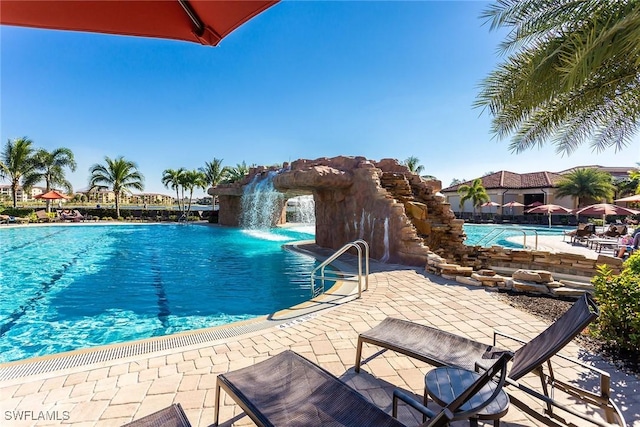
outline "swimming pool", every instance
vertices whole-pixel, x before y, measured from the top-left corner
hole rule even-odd
[[[142,225],[98,225],[27,227],[0,230],[0,363],[94,346],[165,335],[188,330],[219,325],[252,318],[286,308],[310,299],[309,274],[317,263],[313,258],[281,249],[284,242],[314,238],[312,234],[291,229],[275,229],[271,231],[255,231],[195,225],[146,224]]]
[[[464,243],[469,246],[480,245],[484,247],[489,247],[495,245],[511,248],[523,248],[523,230],[526,234],[527,242],[527,246],[531,247],[535,241],[535,231],[539,236],[544,235],[549,235],[562,236],[564,231],[573,229],[576,227],[536,227],[517,225],[518,226],[504,225],[490,225],[464,224],[464,228],[467,238]]]

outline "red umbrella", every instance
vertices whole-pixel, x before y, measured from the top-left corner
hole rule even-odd
[[[640,211],[619,206],[605,203],[591,205],[577,210],[575,211],[576,215],[592,215],[596,216],[603,215],[635,215],[640,214]]]
[[[512,201],[502,205],[503,209],[505,207],[509,207],[510,209],[511,214],[513,215],[513,208],[516,207],[522,207],[525,205],[516,201]]]
[[[596,216],[602,216],[603,221],[603,225],[605,225],[606,215],[636,215],[640,214],[640,211],[619,206],[605,203],[601,203],[592,205],[582,208],[576,210],[575,213],[577,215]]]
[[[479,206],[482,208],[484,207],[488,207],[490,208],[496,206],[500,206],[500,204],[492,201],[489,201]]]
[[[0,24],[51,29],[81,31],[182,40],[215,46],[226,36],[245,22],[275,4],[278,0],[147,0],[107,1],[93,0],[86,1],[70,0],[54,1],[50,0],[3,0],[1,5]]]
[[[70,199],[71,197],[63,194],[55,190],[51,190],[51,191],[41,194],[34,196],[35,199],[41,199],[46,200],[47,204],[46,205],[46,209],[48,213],[50,210],[50,201],[52,200],[65,199]]]
[[[69,199],[72,197],[63,194],[55,190],[50,190],[52,191],[34,196],[34,198],[39,199],[50,200],[65,199]]]
[[[548,215],[549,223],[549,227],[551,227],[551,214],[570,214],[572,211],[569,209],[559,205],[551,204],[547,204],[545,205],[541,205],[533,208],[526,211],[526,213],[543,213]]]
[[[636,195],[629,196],[624,198],[614,200],[617,202],[636,202],[636,203],[640,202],[640,194],[636,194]]]
[[[542,205],[544,204],[538,201],[536,201],[526,206],[529,208],[532,208],[537,207]]]
[[[502,205],[502,207],[511,207],[509,208],[517,207],[521,207],[525,206],[525,205],[516,201],[512,201]]]

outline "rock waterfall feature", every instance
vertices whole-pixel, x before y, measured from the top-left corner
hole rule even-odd
[[[270,181],[275,191],[282,195],[280,209],[271,215],[272,225],[285,222],[285,200],[302,195],[312,195],[315,205],[315,217],[316,243],[323,247],[338,249],[346,243],[362,238],[369,243],[372,257],[386,262],[424,266],[430,254],[435,253],[448,259],[463,261],[471,251],[464,243],[463,221],[456,219],[448,204],[435,193],[441,189],[440,181],[426,181],[394,159],[384,159],[377,162],[361,157],[339,157],[311,160],[297,160],[279,170],[265,167],[252,168],[245,179],[237,183],[220,185],[209,190],[209,194],[218,195],[220,204],[219,223],[223,225],[238,226],[245,218],[242,213],[242,199],[245,187],[256,187],[258,183]]]

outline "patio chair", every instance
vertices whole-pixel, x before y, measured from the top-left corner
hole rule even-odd
[[[404,427],[402,423],[367,400],[360,394],[332,374],[293,351],[287,350],[275,356],[248,367],[217,376],[216,399],[213,426],[218,425],[222,389],[239,405],[255,424],[262,427],[307,426],[349,426]],[[440,410],[437,414],[398,390],[394,394],[394,414],[397,407],[398,399],[404,401],[430,418],[421,427],[446,426],[454,417],[455,411],[468,401],[497,375],[505,371],[505,366],[510,356],[506,355],[497,360],[492,367],[461,393],[456,399]],[[480,406],[486,406],[484,401]]]
[[[156,412],[124,425],[123,427],[192,427],[186,416],[179,402],[168,407]]]
[[[9,223],[15,223],[22,224],[26,224],[30,222],[30,219],[26,217],[9,216],[8,224]]]
[[[610,375],[605,372],[558,354],[559,350],[565,346],[599,315],[597,306],[588,294],[584,294],[571,308],[544,331],[528,342],[495,331],[493,345],[489,345],[431,327],[403,320],[388,317],[372,329],[359,335],[355,365],[355,371],[359,373],[360,369],[363,343],[367,343],[394,351],[436,366],[453,366],[471,370],[475,369],[494,354],[507,351],[496,346],[497,337],[501,337],[519,342],[524,345],[514,352],[513,363],[507,378],[507,392],[510,387],[516,388],[542,401],[545,406],[545,414],[540,413],[510,393],[511,400],[518,407],[547,425],[559,425],[554,420],[565,422],[554,409],[558,408],[567,413],[597,425],[607,425],[554,399],[554,390],[559,390],[581,401],[598,407],[603,410],[608,423],[617,422],[622,426],[626,426],[621,411],[610,398]],[[553,356],[557,356],[590,370],[600,378],[600,392],[596,393],[565,382],[555,377],[550,361]],[[530,372],[539,376],[542,384],[542,393],[532,389],[517,381]],[[546,362],[547,372],[542,368]]]
[[[563,242],[565,237],[570,237],[570,240],[572,243],[586,241],[587,239],[596,235],[596,229],[595,224],[585,223],[580,223],[576,229],[564,233],[563,238]]]

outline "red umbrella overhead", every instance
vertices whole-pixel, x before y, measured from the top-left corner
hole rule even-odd
[[[65,199],[69,199],[72,197],[62,194],[55,190],[52,190],[48,192],[34,196],[34,198],[39,199],[50,200]]]
[[[526,206],[529,208],[532,208],[537,207],[542,205],[544,204],[538,201],[536,201]]]
[[[53,1],[49,0],[3,0],[1,5],[0,24],[51,29],[93,32],[180,40],[215,46],[226,36],[242,24],[275,4],[279,0],[136,0],[118,1],[90,0],[86,1],[72,0]]]

